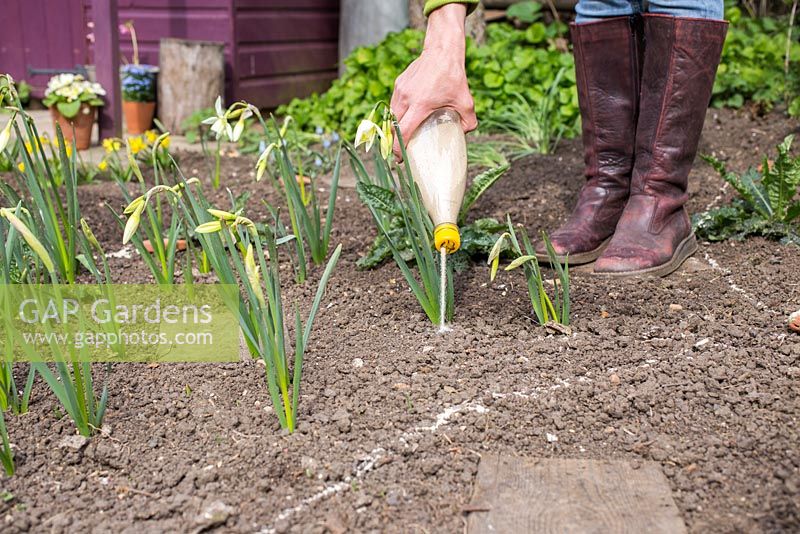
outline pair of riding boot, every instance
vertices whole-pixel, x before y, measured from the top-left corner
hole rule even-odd
[[[594,273],[612,276],[649,275],[664,276],[674,271],[698,248],[686,210],[688,175],[695,157],[727,29],[727,22],[647,14],[572,25],[577,85],[581,112],[587,181],[580,193],[577,205],[566,223],[549,237],[562,262],[566,257],[571,265],[595,262]],[[536,254],[546,260],[545,249],[540,243]]]

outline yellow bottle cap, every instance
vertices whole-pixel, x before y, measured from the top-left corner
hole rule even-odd
[[[447,253],[451,254],[457,251],[460,246],[460,233],[457,225],[450,223],[443,223],[435,227],[434,234],[435,248],[440,251],[443,246],[446,249]]]

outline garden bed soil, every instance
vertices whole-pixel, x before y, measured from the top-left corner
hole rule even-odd
[[[456,316],[452,332],[440,336],[424,316],[393,262],[363,273],[354,265],[376,232],[353,189],[341,189],[332,241],[344,243],[344,252],[330,284],[305,359],[298,431],[290,436],[280,431],[269,400],[262,365],[249,359],[236,364],[116,365],[108,378],[110,395],[105,432],[86,442],[74,439],[74,429],[42,382],[36,384],[29,414],[6,418],[17,456],[17,476],[0,480],[4,497],[0,507],[4,532],[144,532],[217,530],[228,532],[461,532],[480,456],[486,452],[537,457],[654,460],[662,467],[686,524],[691,532],[786,532],[800,529],[799,335],[787,332],[786,316],[800,306],[799,250],[759,239],[702,245],[678,273],[663,279],[619,280],[593,277],[586,269],[575,269],[572,284],[572,335],[554,335],[533,322],[521,273],[502,273],[490,284],[485,265],[475,265],[456,278]],[[533,232],[552,228],[565,218],[581,185],[582,156],[579,140],[563,142],[555,155],[522,159],[474,208],[474,216],[512,217]],[[717,155],[738,171],[756,163],[798,125],[775,114],[756,120],[742,113],[710,110],[700,150]],[[86,216],[108,253],[122,249],[119,229],[103,204],[121,207],[121,196],[110,183],[83,185],[78,193]],[[223,161],[223,184],[234,192],[253,191],[248,214],[263,218],[260,197],[277,198],[270,185],[253,182],[253,158],[233,158]],[[691,211],[722,203],[732,195],[712,169],[699,161],[691,174]],[[134,251],[132,260],[111,259],[117,281],[146,282],[151,278]],[[286,293],[307,311],[321,270],[315,269],[308,284],[297,287],[285,276]],[[206,176],[207,165],[197,155],[181,154],[186,175]],[[226,193],[214,193],[223,207]]]

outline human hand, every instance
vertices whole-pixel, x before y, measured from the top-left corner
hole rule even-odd
[[[477,128],[477,120],[474,110],[474,102],[468,86],[465,70],[465,40],[464,23],[467,8],[462,4],[448,4],[430,13],[423,52],[396,80],[390,106],[397,119],[403,140],[407,143],[420,124],[437,109],[448,108],[455,110],[461,117],[462,127],[466,133]],[[399,143],[396,135],[393,150],[397,159],[401,159]]]

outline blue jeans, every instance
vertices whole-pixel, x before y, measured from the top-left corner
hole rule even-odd
[[[677,17],[686,17],[719,20],[724,19],[724,0],[588,0],[579,0],[576,9],[576,23],[582,23],[591,22],[611,17],[626,16],[641,13],[665,14]]]

